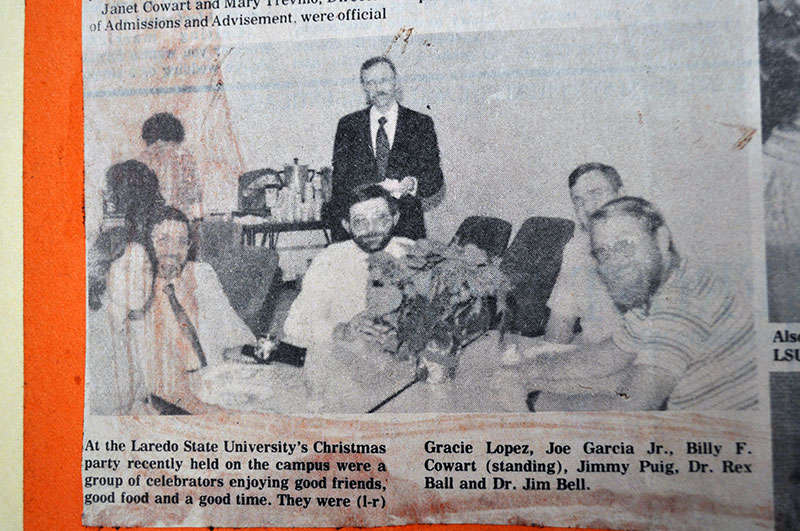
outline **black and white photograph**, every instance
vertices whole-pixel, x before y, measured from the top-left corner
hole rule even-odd
[[[777,0],[759,0],[759,30],[760,52],[762,122],[764,197],[769,322],[778,323],[800,323],[800,234],[800,184],[797,177],[800,166],[800,5],[793,1]]]
[[[689,31],[677,24],[660,27],[630,27],[612,35],[600,29],[449,33],[238,45],[225,49],[217,42],[139,44],[127,68],[140,86],[108,85],[103,76],[115,46],[103,53],[86,48],[86,150],[89,410],[99,414],[197,414],[220,409],[285,413],[522,412],[572,410],[742,410],[758,406],[747,215],[750,140],[731,124],[753,123],[748,65],[730,49],[693,63],[692,43],[675,46],[674,31]],[[177,56],[205,56],[209,61],[171,66]]]

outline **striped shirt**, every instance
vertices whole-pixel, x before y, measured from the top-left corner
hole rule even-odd
[[[674,270],[652,298],[648,310],[634,309],[624,314],[622,326],[614,333],[613,340],[620,349],[637,355],[634,364],[654,366],[674,374],[676,384],[667,401],[667,409],[694,410],[738,410],[755,408],[758,402],[754,348],[754,321],[749,307],[716,276],[688,266],[684,261]]]

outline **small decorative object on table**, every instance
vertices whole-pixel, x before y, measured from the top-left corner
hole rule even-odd
[[[427,381],[434,383],[439,383],[454,380],[460,353],[460,349],[456,344],[454,335],[447,324],[437,324],[438,329],[428,341],[423,350],[420,352],[419,363],[427,369]]]
[[[410,359],[427,368],[429,382],[441,382],[454,379],[458,363],[458,358],[463,347],[489,329],[495,313],[503,310],[508,286],[507,280],[499,267],[499,258],[490,258],[485,251],[472,244],[462,246],[423,239],[411,246],[404,257],[397,259],[387,253],[375,253],[370,256],[370,278],[367,290],[367,304],[364,315],[375,323],[396,330],[396,341],[383,341],[382,348],[401,360]]]
[[[246,345],[242,347],[241,353],[244,357],[249,358],[258,363],[264,364],[268,362],[270,356],[276,349],[278,345],[278,341],[274,335],[268,333],[267,337],[259,337],[257,341],[256,345]]]

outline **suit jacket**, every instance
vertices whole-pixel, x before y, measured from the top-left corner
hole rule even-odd
[[[416,239],[425,237],[425,230],[423,213],[419,197],[433,196],[443,185],[443,176],[440,166],[439,150],[433,120],[426,115],[399,105],[395,134],[388,161],[387,177],[401,180],[408,175],[418,178],[417,197],[404,196],[400,202],[400,220],[395,230],[396,235]],[[333,204],[348,191],[360,185],[380,182],[371,137],[369,107],[342,117],[338,123],[333,152]],[[333,233],[335,241],[348,238],[340,223],[341,208],[333,216]]]

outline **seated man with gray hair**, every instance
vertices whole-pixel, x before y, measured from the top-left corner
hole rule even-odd
[[[676,251],[670,232],[661,213],[649,201],[632,197],[622,197],[608,203],[592,214],[590,221],[591,248],[598,272],[615,304],[623,315],[623,321],[607,342],[576,351],[547,354],[537,358],[528,402],[530,410],[648,410],[663,409],[702,410],[738,410],[755,408],[758,401],[754,352],[754,321],[748,304],[728,289],[720,278],[693,265]]]

